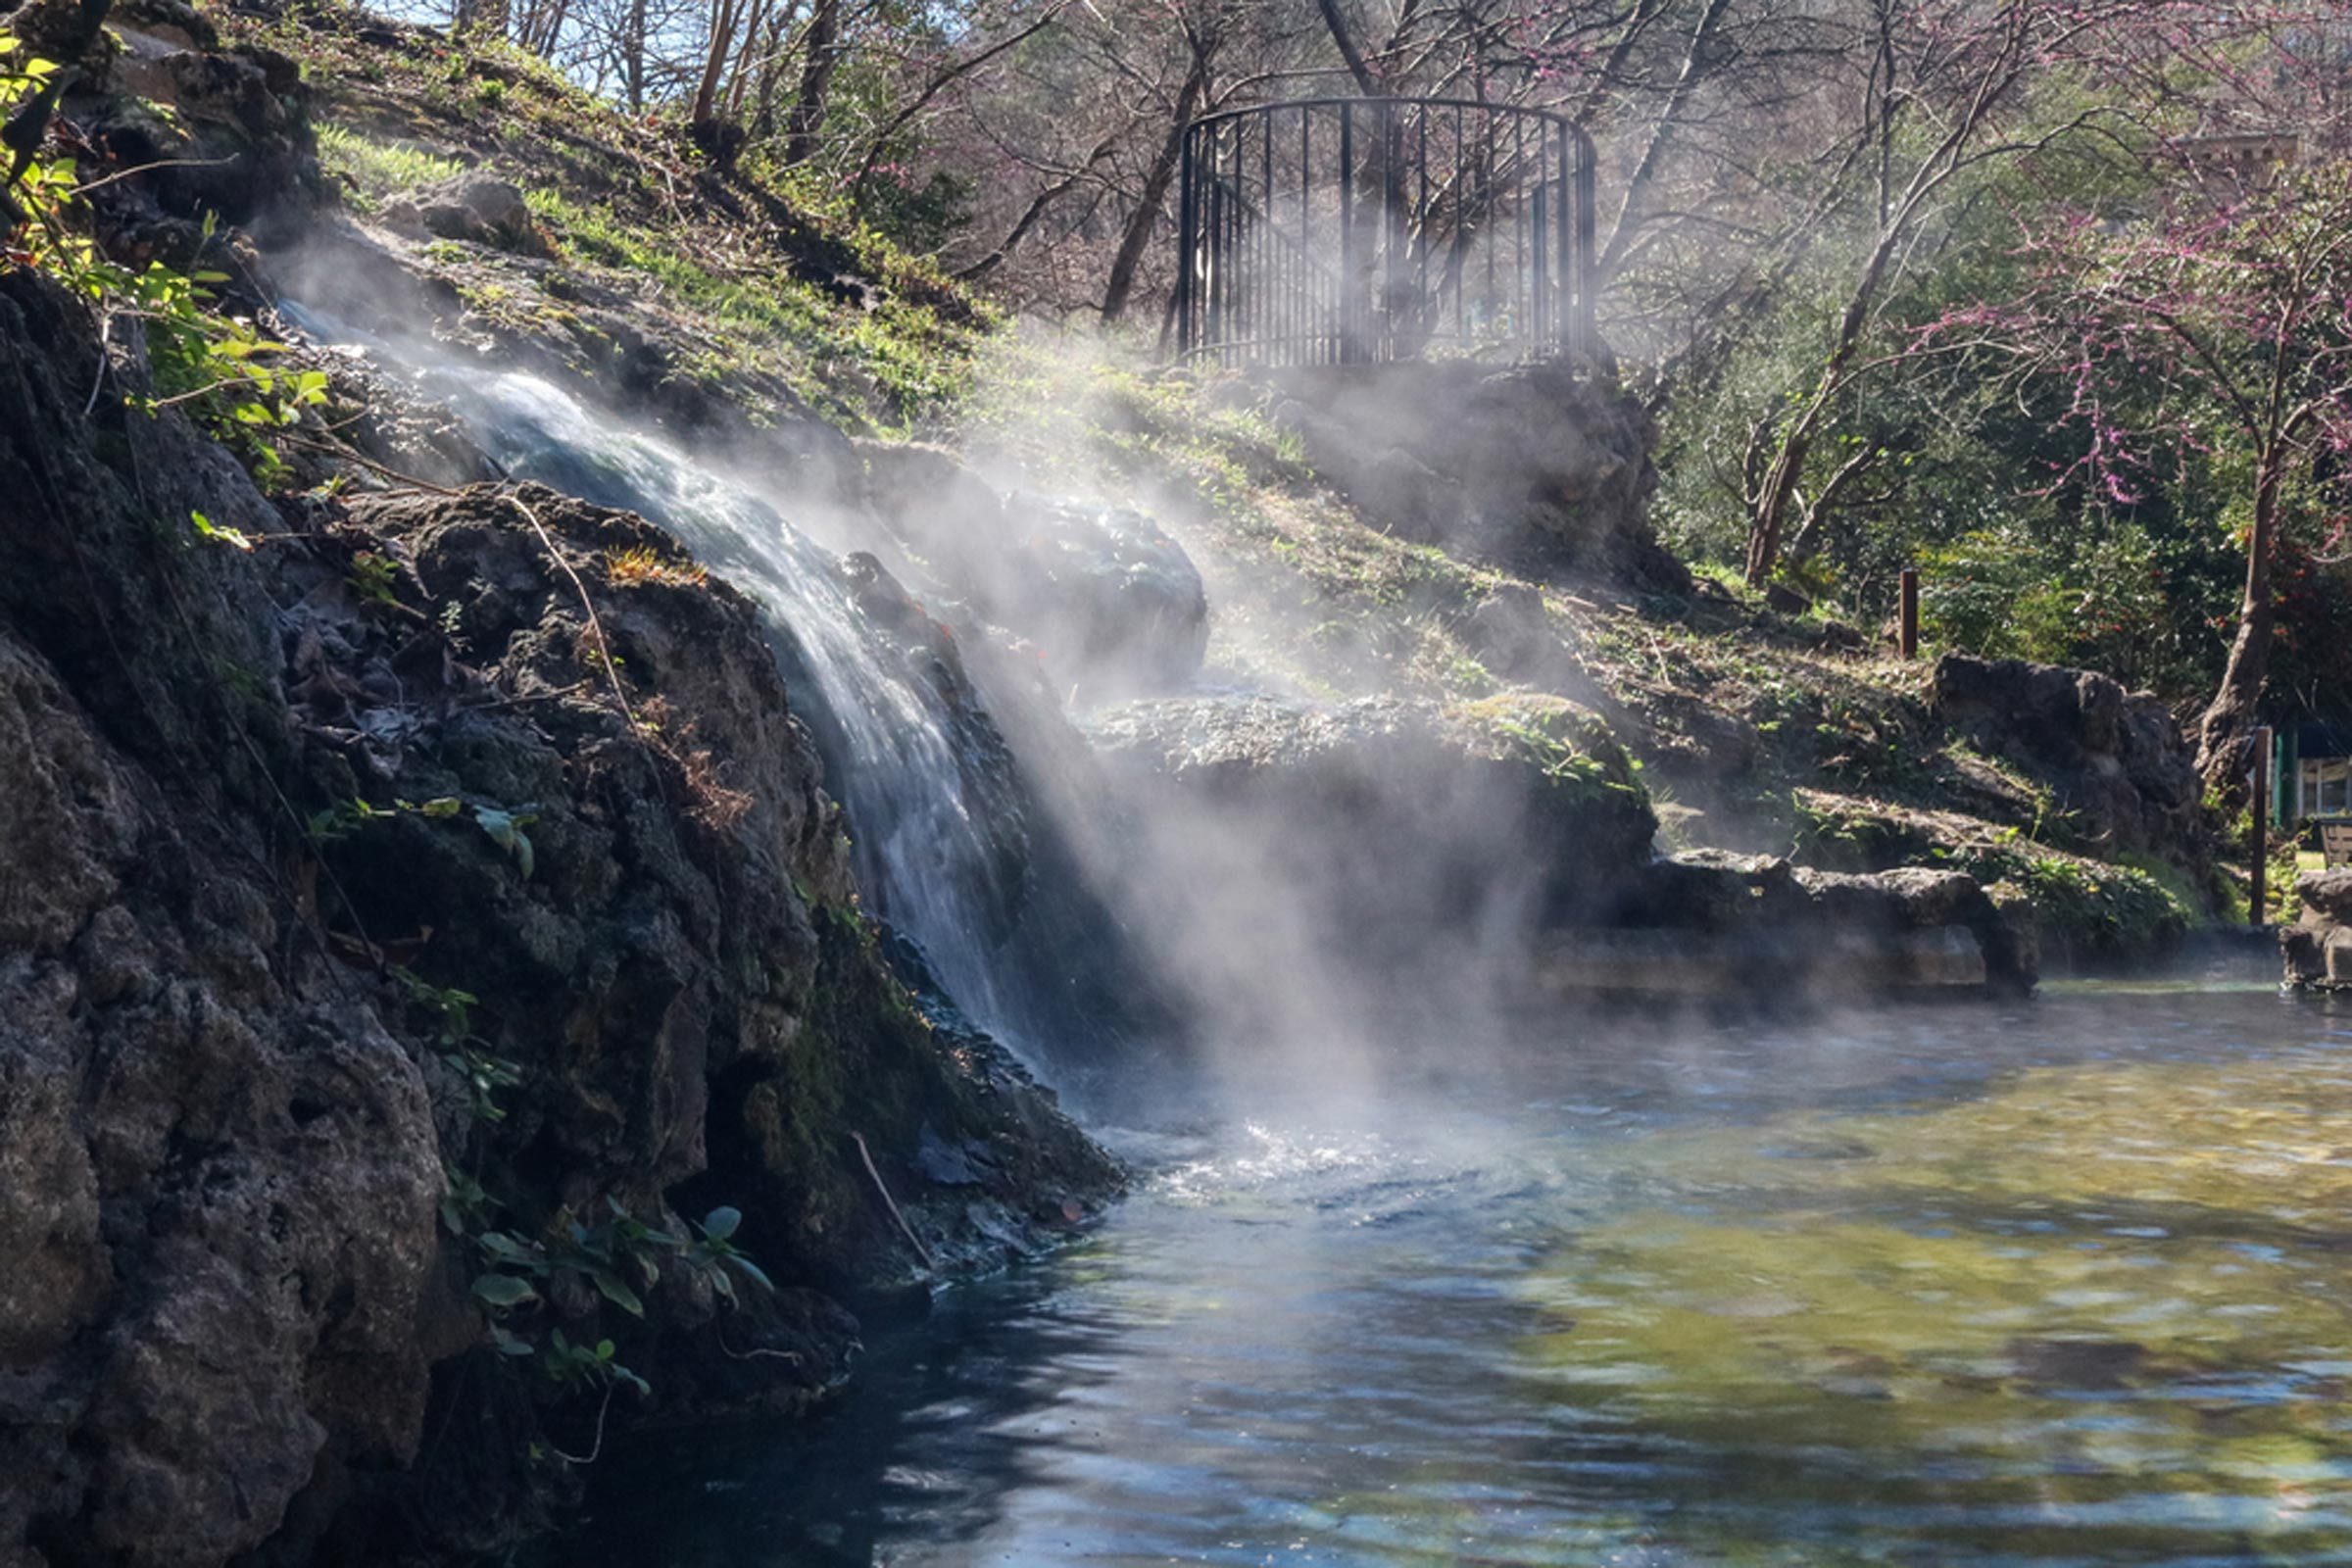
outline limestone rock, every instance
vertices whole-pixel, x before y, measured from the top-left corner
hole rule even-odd
[[[2154,695],[2130,692],[2100,672],[1947,654],[1935,665],[1933,698],[1938,717],[2047,785],[2095,853],[2110,858],[2132,852],[2152,855],[2198,873],[2210,857],[2202,818],[2202,793],[2189,751],[2170,712]]]
[[[2297,922],[2279,929],[2285,983],[2299,989],[2334,991],[2352,989],[2352,867],[2301,873],[2294,884],[2300,910]]]
[[[478,170],[424,185],[387,204],[383,214],[386,223],[418,227],[438,237],[472,242],[534,256],[546,254],[520,187]]]

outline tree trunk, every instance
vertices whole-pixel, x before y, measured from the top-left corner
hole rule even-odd
[[[622,42],[622,71],[625,98],[631,113],[635,115],[644,113],[647,81],[646,53],[648,26],[648,0],[630,0]]]
[[[1838,335],[1813,395],[1789,422],[1760,493],[1752,498],[1744,578],[1751,587],[1764,588],[1778,563],[1784,529],[1811,446],[1858,350],[1876,299],[1897,246],[1907,230],[1914,202],[1909,202],[1884,228],[1858,278],[1841,316]]]
[[[719,0],[711,12],[706,53],[689,116],[690,130],[708,152],[717,146],[717,97],[725,67],[733,55],[736,36],[741,26],[742,7],[738,0]]]
[[[824,121],[831,82],[839,62],[840,0],[817,0],[806,35],[807,59],[800,90],[787,121],[787,137],[783,160],[786,165],[799,165],[815,155],[818,134]]]
[[[1197,53],[1177,104],[1172,130],[1155,156],[1110,270],[1102,309],[1102,320],[1112,323],[1122,318],[1129,303],[1137,272],[1179,165],[1186,128],[1194,116],[1206,81],[1206,61]]]
[[[2220,686],[2200,722],[2197,771],[2229,807],[2242,803],[2245,797],[2244,771],[2250,764],[2249,749],[2266,684],[2276,617],[2273,582],[2273,560],[2284,458],[2275,453],[2265,453],[2260,461],[2254,523],[2249,536],[2246,580],[2238,626]]]
[[[1329,32],[1359,91],[1366,97],[1380,96],[1381,85],[1354,41],[1336,0],[1319,0],[1319,7]]]

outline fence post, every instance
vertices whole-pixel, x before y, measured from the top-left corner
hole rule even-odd
[[[1190,354],[1195,345],[1194,299],[1194,275],[1200,264],[1195,158],[1199,126],[1186,126],[1181,141],[1180,213],[1180,253],[1177,278],[1178,355],[1180,362]]]
[[[2273,727],[2264,724],[2255,731],[2251,800],[2252,831],[2252,862],[2250,880],[2249,925],[2258,930],[2266,925],[2272,751],[2274,743]]]
[[[1899,619],[1898,642],[1900,656],[1905,662],[1916,659],[1918,651],[1919,623],[1919,574],[1915,567],[1903,567],[1899,576]]]

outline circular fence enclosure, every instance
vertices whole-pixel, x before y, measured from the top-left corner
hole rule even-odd
[[[1519,360],[1589,356],[1592,343],[1593,157],[1590,138],[1566,119],[1548,111],[1449,99],[1334,98],[1285,102],[1224,112],[1191,122],[1182,140],[1179,265],[1175,304],[1177,355],[1231,367],[1368,364],[1449,355]]]

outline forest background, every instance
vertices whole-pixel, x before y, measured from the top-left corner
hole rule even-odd
[[[1100,326],[1150,354],[1169,332],[1181,128],[1200,114],[1307,95],[1439,96],[1549,108],[1573,118],[1598,145],[1600,324],[1614,371],[1660,421],[1660,532],[1690,563],[1740,592],[1779,589],[1852,620],[1885,617],[1902,566],[1921,569],[1927,635],[1977,652],[2096,667],[2170,698],[2193,727],[2205,775],[2228,794],[2262,719],[2344,715],[2352,700],[2352,24],[2335,5],[2157,0],[459,0],[454,10],[403,12],[524,49],[632,114],[685,125],[706,158],[840,207],[1024,317]]]

